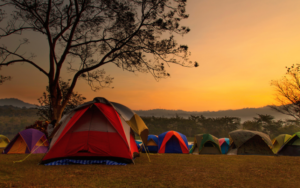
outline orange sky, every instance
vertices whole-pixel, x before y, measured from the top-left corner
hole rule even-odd
[[[160,108],[165,109],[181,109],[187,111],[211,111],[252,107],[260,107],[275,103],[274,98],[274,89],[270,85],[271,80],[281,78],[285,72],[285,66],[300,63],[300,23],[300,1],[272,0],[262,0],[258,1],[248,0],[189,0],[187,4],[187,12],[191,16],[182,24],[191,27],[191,32],[184,37],[176,36],[176,40],[182,44],[187,44],[192,53],[191,60],[195,60],[201,65],[197,68],[184,68],[174,65],[168,69],[172,77],[157,82],[150,74],[145,74],[125,72],[111,64],[104,67],[107,73],[115,77],[113,85],[114,89],[105,89],[95,92],[91,91],[89,87],[84,81],[80,81],[75,89],[89,100],[97,96],[101,96],[113,101],[122,103],[135,110],[143,110]],[[14,79],[0,86],[0,98],[18,98],[26,102],[37,104],[37,99],[45,89],[48,80],[44,75],[29,65],[18,64],[2,69],[1,73],[5,75],[11,75]],[[37,56],[36,60],[47,66],[47,47],[45,40],[36,35],[26,49],[31,49]],[[0,40],[1,44],[12,45],[11,40]]]

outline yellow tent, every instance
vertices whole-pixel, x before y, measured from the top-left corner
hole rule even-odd
[[[6,136],[2,135],[0,135],[0,148],[4,148],[8,145],[10,141]]]
[[[273,154],[277,154],[277,153],[279,150],[286,142],[291,136],[292,135],[285,134],[281,134],[272,140],[273,146],[272,151],[275,153]]]

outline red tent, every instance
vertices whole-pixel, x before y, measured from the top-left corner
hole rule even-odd
[[[84,104],[63,117],[58,126],[60,126],[54,135],[49,148],[48,152],[42,160],[42,164],[65,158],[72,159],[103,159],[128,163],[132,162],[134,156],[134,152],[138,153],[138,149],[135,143],[134,134],[130,127],[118,113],[110,102],[103,98],[100,100],[92,101]]]

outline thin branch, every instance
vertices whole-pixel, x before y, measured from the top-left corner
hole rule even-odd
[[[5,63],[1,63],[0,66],[5,66],[5,65],[7,66],[13,63],[20,62],[25,62],[30,64],[37,68],[39,70],[47,76],[48,76],[48,73],[40,67],[35,63],[29,60],[25,59],[21,59],[19,60],[12,60]]]

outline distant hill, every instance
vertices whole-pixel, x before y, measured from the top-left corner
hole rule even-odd
[[[18,99],[14,98],[3,98],[5,99],[0,99],[0,106],[7,106],[5,105],[9,106],[10,105],[15,107],[24,108],[22,107],[29,108],[36,108],[36,106],[32,104],[24,102]]]
[[[275,111],[269,107],[265,106],[266,107],[256,108],[248,108],[233,110],[210,111],[201,111],[203,112],[192,111],[192,112],[180,110],[168,110],[162,109],[144,110],[140,110],[134,111],[140,116],[144,116],[149,117],[147,116],[164,117],[174,117],[177,115],[181,117],[187,118],[191,115],[198,116],[202,115],[206,117],[226,117],[224,116],[233,117],[237,117],[241,118],[241,122],[243,122],[249,120],[253,120],[253,117],[257,117],[257,114],[261,114],[265,115],[266,114],[274,116],[276,120],[283,119],[281,120],[292,119],[291,117],[280,113]]]
[[[243,122],[249,120],[253,120],[253,117],[257,117],[257,114],[268,114],[274,116],[277,120],[281,119],[283,120],[288,119],[292,119],[291,117],[280,113],[273,110],[269,107],[265,106],[266,107],[256,108],[248,108],[233,110],[210,111],[194,111],[172,110],[161,109],[143,110],[135,110],[135,111],[139,116],[143,116],[150,117],[148,116],[163,117],[174,117],[177,115],[184,118],[188,118],[191,115],[198,116],[202,115],[206,117],[225,117],[223,116],[237,117],[241,118],[241,122]],[[36,108],[36,106],[32,104],[26,103],[18,99],[14,98],[7,98],[5,99],[0,99],[0,106],[10,105],[21,108],[23,107],[30,108]]]

